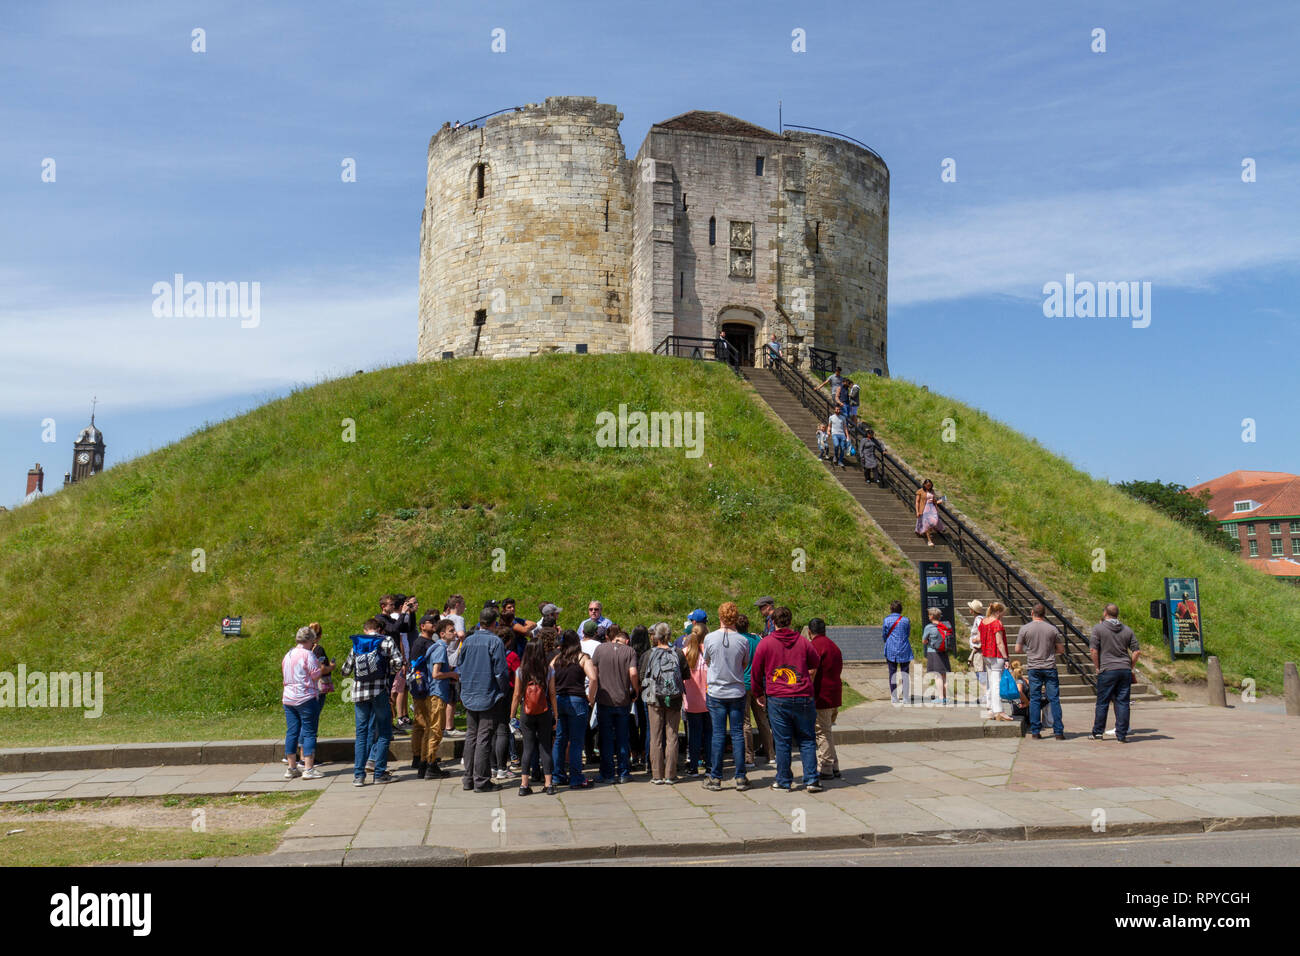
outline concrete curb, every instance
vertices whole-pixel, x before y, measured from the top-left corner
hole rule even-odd
[[[662,857],[683,858],[742,855],[788,851],[894,848],[1093,838],[1100,840],[1141,836],[1291,828],[1300,827],[1300,815],[1264,815],[1253,817],[1213,817],[1190,820],[1133,822],[1109,825],[1104,833],[1093,832],[1091,824],[1042,826],[1032,825],[881,833],[870,831],[820,836],[796,835],[717,841],[644,844],[608,844],[459,850],[448,847],[371,848],[280,853],[261,856],[222,858],[125,865],[146,866],[273,866],[454,867],[562,863],[594,859],[608,860]]]
[[[0,773],[114,769],[141,767],[278,763],[283,755],[283,738],[262,740],[189,742],[130,743],[92,746],[15,748],[0,750]],[[1020,722],[988,722],[981,726],[962,726],[902,728],[844,728],[833,731],[836,745],[1020,737],[1023,733]],[[352,763],[354,755],[354,738],[321,738],[317,745],[317,757],[323,761]],[[395,738],[390,749],[390,762],[409,761],[411,755],[409,737]],[[444,740],[440,753],[443,759],[459,759],[463,750],[463,739]]]

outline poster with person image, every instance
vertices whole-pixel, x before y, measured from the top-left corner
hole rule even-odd
[[[1165,596],[1168,606],[1168,619],[1170,623],[1171,653],[1175,656],[1203,656],[1204,648],[1197,578],[1165,578]]]

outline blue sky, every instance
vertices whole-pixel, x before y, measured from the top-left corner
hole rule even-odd
[[[307,382],[415,357],[419,227],[428,139],[442,123],[557,95],[593,95],[622,109],[624,146],[634,154],[651,123],[693,109],[717,109],[774,128],[781,99],[786,121],[840,131],[871,144],[891,166],[889,355],[893,373],[954,395],[1025,431],[1097,476],[1195,482],[1241,467],[1300,472],[1300,432],[1286,358],[1299,344],[1295,289],[1300,253],[1300,88],[1293,56],[1300,11],[1294,4],[1128,3],[619,4],[259,3],[46,3],[0,10],[0,504],[21,498],[26,470],[39,459],[55,487],[71,463],[71,442],[97,395],[110,466]],[[191,279],[261,282],[261,325],[241,330],[238,319],[155,319],[151,286],[179,272]],[[1125,320],[1044,318],[1042,286],[1070,274],[1096,281],[1150,281],[1152,325],[1136,330]],[[340,182],[342,158],[357,160],[357,183]],[[42,419],[56,419],[57,443],[42,444]],[[956,159],[957,182],[940,182],[941,161]],[[1256,160],[1257,182],[1241,182],[1242,158]],[[193,28],[206,30],[206,53],[191,52]],[[506,30],[506,52],[491,53],[491,31]],[[1256,420],[1257,442],[1242,442],[1242,419]],[[1090,50],[1095,27],[1106,29],[1106,53]],[[793,29],[806,31],[806,53],[791,52]],[[56,182],[41,182],[43,159],[55,159]]]

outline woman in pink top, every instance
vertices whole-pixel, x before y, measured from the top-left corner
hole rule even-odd
[[[310,649],[316,641],[316,633],[309,627],[302,627],[295,633],[296,646],[282,658],[282,698],[286,719],[285,756],[287,764],[285,779],[293,779],[299,776],[309,779],[317,779],[323,776],[313,765],[319,713],[316,702],[322,671],[316,658]],[[297,769],[297,752],[300,745],[306,772]]]
[[[687,748],[688,754],[686,776],[693,777],[698,775],[704,759],[706,742],[711,736],[710,722],[707,707],[707,670],[702,646],[706,631],[703,624],[695,623],[685,640],[683,651],[691,676],[683,685],[683,713],[687,731]]]

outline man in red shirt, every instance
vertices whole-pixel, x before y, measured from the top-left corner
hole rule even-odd
[[[797,745],[800,749],[805,788],[810,793],[822,792],[818,770],[816,750],[816,714],[813,685],[819,659],[811,643],[791,628],[792,612],[787,607],[777,607],[772,617],[777,629],[762,639],[755,653],[751,668],[751,682],[756,704],[767,707],[774,741],[777,777],[772,789],[790,792],[794,790],[791,762],[792,747]]]
[[[814,689],[816,713],[816,746],[820,778],[841,778],[832,732],[833,725],[842,701],[842,654],[839,648],[826,634],[826,624],[821,618],[812,618],[808,624],[812,646],[817,655]]]

